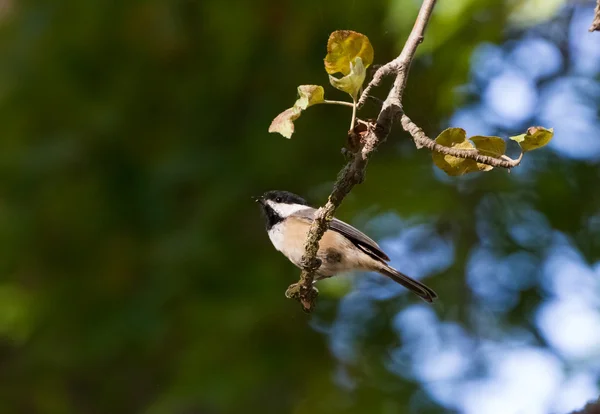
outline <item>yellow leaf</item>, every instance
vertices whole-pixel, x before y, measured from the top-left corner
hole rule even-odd
[[[480,154],[496,158],[500,158],[505,153],[506,149],[506,144],[505,140],[499,137],[493,136],[474,136],[469,139],[475,144],[475,146]]]
[[[274,119],[269,127],[268,132],[273,133],[279,133],[283,136],[290,139],[294,131],[294,126],[293,121],[297,119],[300,115],[301,111],[299,108],[293,107],[286,110],[281,113]]]
[[[510,139],[517,142],[521,147],[524,152],[530,151],[544,146],[548,144],[553,137],[553,128],[547,129],[540,126],[532,127],[528,129],[526,134],[522,134],[517,136],[510,137]]]
[[[374,51],[367,36],[350,30],[340,30],[332,33],[328,39],[327,50],[327,54],[324,60],[326,70],[328,74],[332,74],[340,72],[345,76],[350,74],[351,70],[350,63],[355,61],[356,58],[360,58],[365,69],[372,64],[374,57]]]
[[[494,167],[478,163],[471,159],[466,159],[444,154],[434,151],[432,154],[433,161],[436,166],[444,171],[451,176],[458,176],[477,171],[488,171]],[[448,128],[441,133],[435,140],[437,144],[447,147],[462,150],[471,150],[475,151],[474,145],[466,139],[466,130],[459,128]]]
[[[332,86],[349,94],[353,97],[354,101],[356,101],[358,93],[361,88],[366,76],[366,71],[361,58],[357,57],[354,64],[350,62],[350,72],[348,75],[338,79],[331,75],[329,75],[329,79]]]
[[[301,108],[303,110],[315,104],[322,103],[324,100],[324,87],[317,85],[302,85],[298,87],[298,93],[299,97],[294,106]]]
[[[313,105],[324,102],[324,90],[322,86],[316,85],[302,85],[297,88],[297,90],[299,97],[296,101],[293,107],[286,110],[279,114],[272,122],[268,130],[271,133],[279,133],[287,138],[291,138],[294,131],[294,121],[300,117],[302,111]]]

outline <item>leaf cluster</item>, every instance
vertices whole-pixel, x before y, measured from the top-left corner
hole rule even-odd
[[[354,129],[358,98],[366,78],[366,70],[374,61],[374,50],[367,36],[350,30],[340,30],[332,33],[328,39],[326,56],[323,61],[331,85],[337,89],[348,93],[352,99],[352,102],[329,101],[325,99],[324,87],[317,85],[300,85],[297,90],[298,98],[292,107],[279,114],[272,122],[268,132],[276,132],[290,139],[294,131],[294,123],[300,116],[302,112],[313,105],[326,103],[346,105],[352,107],[353,111],[350,130]],[[474,136],[467,139],[467,132],[461,128],[448,128],[440,133],[434,141],[439,145],[457,150],[456,156],[433,150],[432,157],[434,164],[450,176],[458,176],[474,172],[493,170],[494,166],[479,162],[467,156],[469,152],[494,158],[511,160],[506,155],[506,142],[503,138],[495,136]],[[523,153],[548,145],[553,136],[553,129],[537,126],[528,128],[526,133],[509,138],[518,143]],[[340,73],[341,77],[332,76]]]
[[[499,159],[505,156],[506,148],[506,142],[503,138],[495,136],[474,136],[467,139],[467,134],[465,130],[461,128],[448,128],[440,133],[435,140],[437,144],[450,148],[467,151],[472,151],[479,154]],[[472,159],[459,157],[434,151],[432,154],[433,161],[436,166],[451,176],[459,176],[473,172],[493,170],[494,166],[478,162]],[[547,129],[539,126],[529,128],[527,133],[515,136],[509,138],[518,143],[524,153],[544,146],[549,143],[553,136],[553,129]]]

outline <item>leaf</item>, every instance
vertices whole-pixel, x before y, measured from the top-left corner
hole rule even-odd
[[[302,85],[297,88],[297,90],[299,97],[296,101],[293,107],[286,110],[281,113],[274,119],[269,127],[268,132],[273,133],[278,133],[287,138],[291,138],[294,131],[294,121],[300,117],[302,111],[313,105],[324,102],[324,90],[322,86],[316,85]]]
[[[500,158],[501,156],[505,154],[506,148],[506,141],[500,137],[492,136],[474,136],[469,139],[475,144],[475,146],[480,153],[480,154],[496,158]]]
[[[340,30],[332,33],[328,39],[327,50],[327,54],[324,60],[325,68],[328,74],[334,74],[340,72],[345,76],[351,74],[351,69],[350,64],[357,58],[361,58],[365,69],[372,64],[374,57],[374,50],[367,36],[350,30]]]
[[[459,176],[470,172],[477,171],[477,163],[473,160],[460,158],[434,151],[432,157],[434,164],[451,176]],[[448,128],[440,133],[435,140],[437,144],[447,147],[458,149],[474,149],[473,144],[466,140],[466,130],[459,128]]]
[[[281,113],[274,119],[269,127],[268,132],[273,133],[279,133],[283,136],[289,139],[292,135],[294,131],[294,126],[293,121],[299,118],[301,111],[302,110],[296,107],[293,107],[288,109]]]
[[[296,102],[294,106],[298,107],[303,110],[315,104],[322,103],[324,100],[324,87],[317,85],[300,85],[297,90],[299,97]]]
[[[351,95],[355,102],[366,76],[366,71],[361,58],[356,56],[355,62],[350,64],[350,74],[339,79],[329,74],[329,79],[332,86]]]
[[[537,149],[542,147],[548,144],[553,137],[553,128],[547,129],[543,127],[539,126],[535,126],[528,129],[526,134],[522,134],[517,136],[510,137],[511,140],[516,141],[520,146],[524,153],[525,152]]]
[[[504,141],[498,137],[475,136],[472,139],[475,145],[466,139],[466,130],[459,128],[449,128],[441,132],[436,139],[436,143],[443,146],[463,150],[471,150],[475,151],[476,146],[482,153],[482,155],[489,155],[497,158],[504,153],[505,145]],[[458,176],[477,171],[488,171],[494,168],[486,164],[478,163],[471,159],[466,159],[444,154],[434,151],[432,154],[434,164],[451,176]],[[501,144],[498,140],[503,141]]]

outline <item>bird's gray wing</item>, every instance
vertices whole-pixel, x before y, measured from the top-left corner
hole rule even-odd
[[[366,235],[350,225],[334,217],[329,224],[329,229],[337,232],[343,235],[351,241],[355,245],[367,254],[377,260],[390,261],[389,257],[385,254],[377,243]],[[307,207],[296,212],[293,215],[313,222],[316,209],[311,207]]]

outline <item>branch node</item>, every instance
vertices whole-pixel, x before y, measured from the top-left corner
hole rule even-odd
[[[361,151],[364,144],[364,137],[368,130],[368,124],[365,122],[357,118],[357,122],[355,126],[352,130],[348,131],[347,140],[347,150],[355,154]]]

